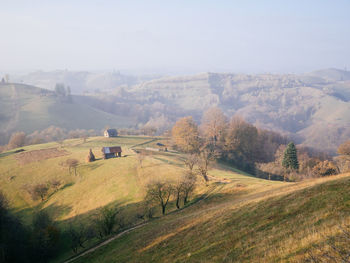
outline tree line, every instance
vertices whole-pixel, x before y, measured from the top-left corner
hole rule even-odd
[[[200,167],[204,168],[202,176],[206,178],[206,168],[209,161],[214,160],[225,162],[245,171],[260,177],[271,179],[284,180],[300,180],[306,177],[317,177],[336,174],[340,172],[345,172],[350,170],[350,163],[346,156],[347,150],[349,142],[346,142],[338,149],[339,157],[333,158],[324,152],[303,146],[297,146],[287,137],[273,131],[259,128],[247,122],[242,118],[238,116],[234,116],[229,120],[219,108],[214,107],[206,111],[203,115],[200,125],[198,125],[191,116],[185,117],[178,120],[173,127],[171,131],[171,136],[174,147],[183,152],[197,155],[201,163]]]
[[[92,129],[88,130],[82,129],[69,130],[54,126],[51,126],[41,131],[36,131],[30,134],[26,134],[25,132],[16,132],[12,133],[7,144],[0,147],[0,152],[3,151],[25,146],[30,145],[50,142],[55,141],[60,142],[66,139],[79,138],[87,138],[91,136],[95,136],[100,133]]]

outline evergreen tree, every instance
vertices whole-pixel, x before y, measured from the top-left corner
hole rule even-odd
[[[293,170],[298,170],[299,168],[299,164],[297,156],[297,150],[293,142],[290,142],[287,146],[286,150],[284,151],[284,155],[283,159],[282,164],[283,167],[288,169],[289,168]]]

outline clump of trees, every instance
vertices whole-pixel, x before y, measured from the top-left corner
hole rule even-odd
[[[197,125],[194,121],[192,117],[188,116],[190,117],[185,117],[178,120],[175,124],[172,129],[172,137],[175,144],[179,149],[185,152],[191,153],[195,152],[199,152],[198,151],[200,147],[199,130]]]
[[[32,189],[30,189],[30,193],[32,197],[33,200],[36,200],[41,199],[41,201],[44,201],[47,195],[49,190],[49,186],[46,184],[37,184],[32,187]]]
[[[196,175],[192,172],[186,172],[179,180],[175,182],[163,180],[156,180],[148,184],[146,188],[146,192],[145,203],[148,208],[148,212],[146,209],[144,213],[149,212],[153,204],[160,207],[163,215],[165,215],[168,204],[169,204],[173,199],[178,210],[180,209],[182,204],[185,205],[189,202],[190,195],[194,192],[196,185]],[[143,214],[142,218],[145,216]],[[150,213],[153,214],[153,211]]]
[[[171,134],[173,144],[179,150],[191,154],[192,160],[188,158],[186,165],[191,171],[196,164],[197,167],[196,172],[207,182],[209,178],[208,173],[209,164],[213,161],[223,161],[233,165],[240,169],[260,177],[276,180],[300,180],[307,177],[316,177],[336,174],[340,172],[350,171],[350,141],[346,142],[340,146],[338,150],[339,156],[333,160],[329,155],[313,149],[299,146],[297,148],[294,143],[288,143],[288,138],[275,132],[259,128],[247,122],[242,118],[238,116],[234,116],[229,120],[220,109],[215,107],[210,109],[203,114],[202,120],[199,127],[191,117],[185,117],[177,121],[173,127]]]
[[[41,200],[42,203],[48,196],[51,192],[51,194],[59,190],[60,186],[62,185],[61,181],[60,181],[56,179],[53,179],[45,183],[41,183],[30,186],[24,185],[23,187],[30,195],[33,201],[40,200]]]
[[[34,258],[38,258],[39,260],[44,262],[49,258],[57,254],[58,250],[58,245],[60,240],[61,232],[52,218],[44,211],[39,211],[34,215],[32,225],[33,232],[32,237],[32,244],[35,248],[34,252]]]
[[[346,141],[342,144],[339,146],[338,151],[339,156],[335,158],[335,160],[340,172],[343,173],[350,172],[350,140]]]
[[[84,244],[96,236],[95,230],[92,225],[87,226],[84,224],[77,224],[77,225],[73,227],[72,223],[69,227],[68,232],[71,242],[71,248],[74,253],[78,252],[79,247],[84,249],[85,248]]]
[[[23,225],[20,220],[11,213],[9,207],[6,197],[0,191],[0,262],[47,262],[55,256],[57,255],[60,248],[61,232],[53,220],[49,217],[47,213],[43,211],[38,212],[34,214],[32,224],[28,226]]]
[[[72,99],[70,86],[66,86],[62,83],[56,83],[54,91],[55,91],[56,96],[58,96],[62,101],[71,103],[73,101]]]
[[[25,145],[26,145],[26,134],[23,132],[17,132],[12,134],[8,144],[7,148],[10,149],[21,147]]]
[[[85,140],[90,136],[96,136],[98,133],[94,130],[90,129],[90,130],[79,129],[73,130],[67,130],[59,127],[51,126],[41,131],[36,131],[30,134],[27,134],[23,132],[15,132],[11,134],[2,134],[0,143],[8,143],[4,146],[0,147],[0,150],[5,151],[3,150],[8,150],[28,145],[38,144],[43,143],[50,142],[54,141],[61,142],[66,139],[73,138],[85,138]],[[3,138],[8,138],[4,142],[3,142]]]
[[[174,188],[172,184],[168,182],[159,180],[151,183],[147,186],[147,189],[146,200],[152,203],[152,202],[157,203],[159,204],[162,210],[162,214],[164,215],[166,211],[166,208],[169,202],[170,198],[174,191]]]
[[[122,222],[120,217],[119,219],[117,216],[120,212],[116,207],[110,207],[112,208],[104,207],[106,208],[102,208],[100,212],[96,215],[94,220],[97,232],[99,237],[102,238],[109,235],[113,233],[114,230],[117,225],[122,226]]]
[[[322,162],[319,162],[314,166],[312,171],[316,178],[317,177],[322,177],[326,176],[335,175],[339,173],[339,169],[338,168],[333,161],[326,160]]]
[[[276,151],[281,144],[286,144],[287,139],[277,133],[265,130],[259,129],[237,116],[233,116],[230,121],[219,108],[211,108],[203,114],[202,122],[200,127],[193,121],[192,117],[186,117],[177,121],[172,130],[172,139],[174,144],[179,150],[197,155],[198,161],[199,172],[206,181],[208,180],[207,173],[207,165],[212,160],[221,160],[232,164],[239,168],[252,173],[255,173],[255,163],[260,162],[270,162],[274,160],[274,155]]]

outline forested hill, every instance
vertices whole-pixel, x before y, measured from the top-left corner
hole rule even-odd
[[[288,135],[297,142],[324,150],[333,150],[350,136],[350,72],[336,69],[327,69],[304,74],[262,74],[258,75],[206,73],[188,76],[166,77],[159,78],[153,77],[127,77],[118,73],[92,74],[77,72],[53,72],[51,78],[49,73],[39,73],[23,76],[23,80],[43,87],[50,82],[54,88],[54,81],[58,81],[71,88],[73,94],[86,89],[90,92],[88,96],[81,94],[75,97],[75,102],[98,111],[127,118],[118,120],[118,126],[126,127],[130,122],[125,120],[134,119],[139,127],[145,125],[155,127],[159,134],[168,129],[180,117],[191,115],[199,122],[204,111],[211,107],[216,106],[221,107],[229,118],[235,114],[240,115],[250,122],[258,126],[278,131]],[[80,114],[81,118],[85,118],[88,114]]]
[[[308,145],[325,149],[333,149],[341,142],[350,137],[350,72],[330,69],[329,70],[319,71],[303,75],[273,75],[269,74],[261,75],[221,74],[207,73],[194,76],[165,78],[144,83],[133,88],[132,93],[137,94],[145,100],[161,103],[166,106],[171,105],[190,111],[202,112],[212,106],[220,106],[228,116],[239,114],[250,122],[269,129],[278,130],[291,135],[299,142],[303,142]]]

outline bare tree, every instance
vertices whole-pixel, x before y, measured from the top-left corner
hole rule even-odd
[[[181,180],[177,182],[174,186],[174,192],[176,199],[176,205],[177,209],[180,209],[180,200],[183,194],[183,181]]]
[[[188,203],[188,199],[190,195],[194,192],[196,185],[196,175],[192,172],[188,172],[185,176],[182,181],[182,188],[184,201],[184,205],[186,205]]]
[[[141,152],[138,152],[136,156],[139,164],[142,169],[142,164],[146,156],[145,152],[143,151],[139,151]]]
[[[157,181],[153,183],[152,183],[147,186],[147,191],[146,200],[147,200],[159,203],[162,209],[162,214],[164,215],[166,211],[166,207],[168,204],[170,198],[173,193],[173,186],[168,182],[161,181]]]
[[[190,155],[186,158],[184,162],[187,167],[188,167],[190,171],[192,171],[194,166],[198,163],[198,156],[194,154],[192,154]]]
[[[76,159],[68,159],[67,158],[66,163],[69,169],[69,173],[71,176],[71,170],[74,169],[74,173],[75,177],[77,175],[76,172],[77,166],[79,165],[79,161]]]
[[[34,185],[31,189],[30,187],[29,192],[30,193],[33,200],[38,200],[40,197],[41,201],[45,201],[44,200],[48,193],[49,187],[48,188],[47,184],[36,184],[38,185]]]
[[[182,198],[185,206],[188,202],[188,199],[190,195],[195,189],[196,180],[196,176],[192,171],[188,171],[174,186],[173,189],[176,200],[176,205],[177,209],[180,209],[180,204]]]
[[[207,183],[209,180],[208,175],[209,165],[212,160],[214,160],[214,154],[210,149],[204,148],[200,153],[199,158],[197,172],[198,170],[198,174],[202,176]]]
[[[74,253],[77,253],[79,247],[84,248],[84,244],[89,240],[95,236],[95,233],[93,228],[89,226],[87,227],[86,228],[84,224],[78,224],[80,225],[75,227],[75,229],[71,224],[68,230],[69,235],[71,240],[71,247]]]
[[[60,181],[56,179],[51,179],[53,180],[49,181],[50,186],[54,189],[55,193],[57,191],[61,184],[61,183]]]
[[[208,143],[213,143],[215,147],[217,142],[223,135],[227,125],[227,119],[225,115],[223,114],[222,110],[216,107],[215,107],[208,109],[203,115],[201,125],[201,130]]]
[[[25,145],[26,141],[26,134],[23,132],[17,132],[12,134],[8,144],[8,148],[11,149],[21,147]]]
[[[99,214],[96,215],[95,221],[98,233],[99,233],[100,238],[101,238],[112,233],[115,227],[118,223],[117,216],[120,211],[116,208],[108,208],[106,207],[101,210]]]

